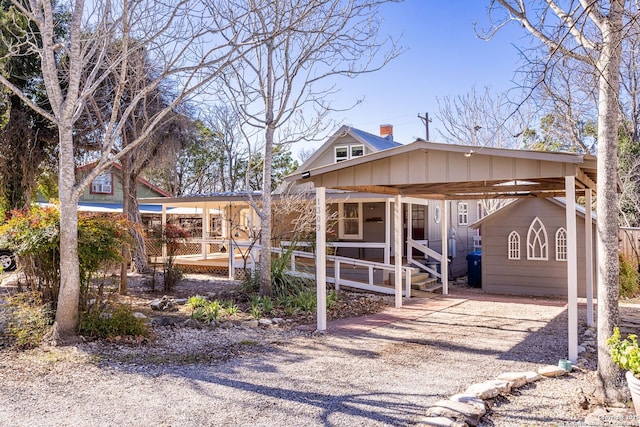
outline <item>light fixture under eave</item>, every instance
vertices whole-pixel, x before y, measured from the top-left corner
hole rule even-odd
[[[302,178],[305,179],[309,178],[311,175],[309,171],[304,171],[306,172],[302,172]]]
[[[470,152],[465,152],[464,155],[465,157],[469,158],[473,155],[472,154],[476,153],[472,150],[468,151]]]

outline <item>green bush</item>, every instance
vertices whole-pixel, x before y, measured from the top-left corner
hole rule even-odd
[[[196,320],[205,322],[210,323],[218,320],[219,316],[225,311],[219,301],[215,300],[211,302],[207,302],[203,305],[197,305],[191,316],[191,317]]]
[[[150,334],[148,326],[145,320],[135,317],[130,305],[118,305],[110,312],[94,311],[83,315],[80,322],[79,333],[85,336],[95,338],[110,338],[118,336],[141,336],[148,337]]]
[[[27,292],[18,294],[8,297],[0,307],[0,342],[8,346],[15,346],[21,349],[34,348],[41,344],[43,338],[48,331],[53,321],[53,317],[49,304],[43,304],[39,293],[35,292]]]
[[[0,227],[0,246],[10,249],[20,258],[31,290],[41,292],[44,303],[52,302],[54,311],[57,304],[60,279],[60,261],[59,210],[54,207],[34,207],[27,211],[13,211],[9,220]],[[129,231],[134,225],[123,216],[79,213],[78,222],[78,254],[81,284],[81,310],[85,309],[84,303],[88,300],[88,289],[92,279],[101,269],[105,269],[113,264],[122,262],[122,246],[130,244],[131,238]]]
[[[619,278],[620,290],[620,297],[625,298],[630,298],[635,296],[638,294],[640,278],[640,274],[636,265],[623,255],[621,253],[619,257],[620,263],[620,274]]]

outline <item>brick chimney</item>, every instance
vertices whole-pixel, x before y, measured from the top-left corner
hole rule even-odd
[[[393,125],[389,124],[382,124],[384,125],[380,125],[380,136],[387,139],[391,141],[393,141]]]

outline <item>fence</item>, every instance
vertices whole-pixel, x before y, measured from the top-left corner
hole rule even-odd
[[[620,227],[619,232],[619,250],[627,259],[636,263],[640,263],[640,228],[630,227]]]

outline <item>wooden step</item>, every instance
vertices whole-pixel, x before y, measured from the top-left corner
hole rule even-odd
[[[412,281],[411,288],[414,289],[426,291],[431,291],[440,288],[442,284],[438,284],[436,278],[428,277],[418,281]]]

